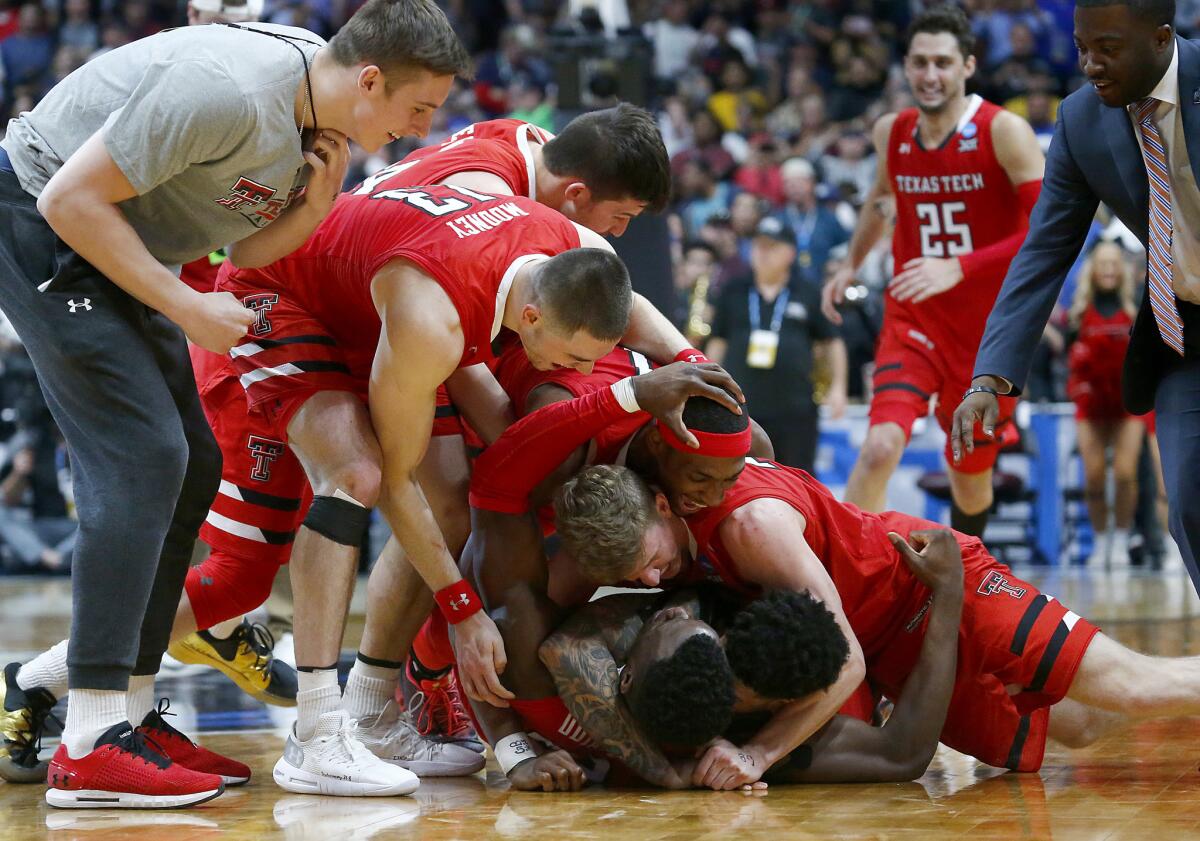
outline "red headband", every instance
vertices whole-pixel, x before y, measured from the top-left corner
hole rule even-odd
[[[663,440],[671,447],[682,452],[697,455],[720,458],[738,458],[746,456],[750,450],[752,438],[749,425],[743,430],[733,433],[715,433],[692,429],[688,429],[699,442],[699,448],[691,447],[664,424],[660,423],[658,427]]]

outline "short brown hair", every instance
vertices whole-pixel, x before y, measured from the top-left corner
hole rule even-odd
[[[627,269],[619,257],[607,250],[596,248],[576,248],[556,255],[537,269],[532,286],[536,301],[546,309],[559,333],[570,337],[582,329],[594,339],[618,341],[627,332],[633,304],[631,284]]]
[[[360,63],[373,64],[383,70],[389,84],[418,68],[436,76],[455,75],[467,78],[473,76],[473,66],[469,54],[440,8],[431,0],[368,0],[328,42],[330,53],[339,65],[350,67]]]
[[[952,35],[956,41],[964,60],[972,56],[975,48],[975,39],[970,22],[965,12],[955,5],[945,4],[928,7],[911,22],[906,37],[906,54],[915,35],[922,33],[934,35],[944,33]]]
[[[643,537],[651,525],[659,520],[653,493],[641,477],[625,466],[595,465],[583,469],[560,487],[554,502],[557,532],[566,551],[575,559],[586,576],[601,584],[611,584],[628,579],[641,561]]]
[[[555,138],[544,145],[543,160],[549,171],[557,176],[574,176],[580,178],[598,202],[631,199],[646,202],[648,212],[657,213],[664,209],[670,199],[671,185],[670,162],[657,122],[651,113],[629,104],[623,103],[615,107],[583,114],[570,121]]]

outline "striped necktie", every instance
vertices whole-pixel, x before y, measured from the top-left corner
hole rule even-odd
[[[1171,281],[1173,260],[1172,251],[1173,216],[1167,153],[1159,131],[1152,119],[1159,102],[1156,98],[1148,97],[1135,104],[1134,111],[1142,142],[1142,150],[1149,183],[1148,291],[1154,316],[1163,341],[1180,355],[1184,354],[1183,325],[1178,313]]]

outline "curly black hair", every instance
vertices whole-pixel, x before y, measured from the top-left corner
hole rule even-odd
[[[796,699],[824,689],[834,682],[849,657],[849,645],[834,617],[824,604],[805,592],[776,590],[749,604],[736,614],[725,638],[725,651],[729,664],[737,678],[761,696],[780,699]]]
[[[706,634],[696,634],[682,643],[673,655],[653,664],[639,680],[634,691],[626,696],[629,707],[638,724],[659,743],[679,747],[693,747],[701,745],[722,734],[731,722],[734,701],[733,674],[718,641]]]
[[[721,404],[709,398],[696,396],[688,399],[685,404],[682,417],[684,425],[690,429],[711,433],[726,434],[741,432],[749,426],[749,415],[745,412],[739,416]]]

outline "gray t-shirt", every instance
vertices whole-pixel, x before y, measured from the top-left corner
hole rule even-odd
[[[118,205],[151,254],[166,265],[185,263],[249,236],[278,216],[301,187],[304,161],[294,113],[294,97],[305,76],[299,47],[310,61],[324,41],[307,30],[255,22],[255,32],[219,25],[197,26],[166,31],[109,52],[79,68],[60,83],[32,110],[10,121],[3,145],[24,190],[37,197],[53,174],[92,135],[103,127],[107,150],[139,195]],[[291,36],[290,43],[262,32]]]

